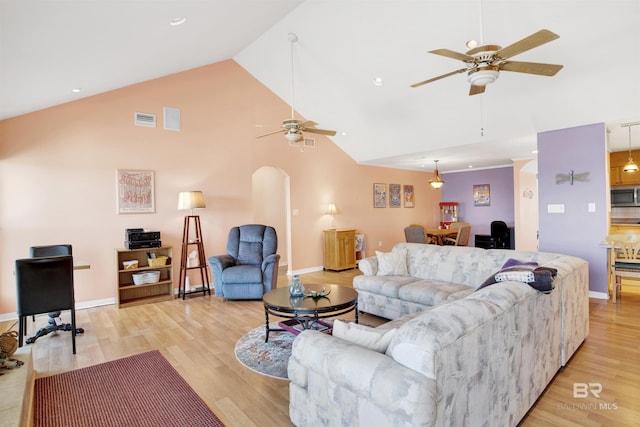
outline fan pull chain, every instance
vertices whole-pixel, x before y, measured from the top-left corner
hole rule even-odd
[[[484,136],[484,129],[483,124],[484,120],[483,115],[483,98],[481,93],[480,98],[480,136]]]

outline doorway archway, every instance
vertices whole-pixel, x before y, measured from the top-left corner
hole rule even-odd
[[[256,170],[252,176],[252,193],[253,219],[255,223],[266,224],[274,227],[278,237],[278,252],[280,256],[280,267],[287,265],[287,274],[291,273],[292,269],[291,254],[291,243],[290,196],[290,178],[286,172],[278,168],[265,166]]]

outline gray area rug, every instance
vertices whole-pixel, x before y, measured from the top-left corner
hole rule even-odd
[[[288,380],[287,369],[288,360],[291,354],[292,344],[296,336],[289,332],[271,332],[269,336],[269,341],[265,344],[265,326],[263,325],[254,329],[243,336],[237,342],[235,348],[235,355],[238,361],[246,367],[260,374],[275,378]],[[274,324],[270,327],[278,328],[278,324]]]

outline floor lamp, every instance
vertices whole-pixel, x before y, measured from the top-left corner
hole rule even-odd
[[[200,292],[204,295],[207,293],[210,295],[209,275],[204,250],[203,240],[199,216],[193,214],[193,209],[201,209],[206,207],[205,201],[202,191],[188,191],[179,193],[178,206],[178,210],[189,210],[190,214],[185,216],[184,220],[179,285],[179,297],[185,300],[186,295],[191,293]],[[195,270],[199,270],[202,283],[201,287],[187,289],[188,274],[188,270]],[[189,248],[194,245],[198,255],[198,266],[189,264]],[[195,236],[191,240],[191,227],[193,227]]]

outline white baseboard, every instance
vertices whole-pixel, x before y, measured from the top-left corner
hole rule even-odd
[[[116,303],[115,298],[106,298],[108,299],[95,300],[91,301],[87,301],[79,303],[76,303],[76,310],[80,310],[85,309],[102,306],[108,305],[112,305]],[[4,321],[17,320],[17,312],[13,312],[11,313],[4,313],[0,314],[0,321]]]
[[[609,300],[609,296],[608,292],[599,292],[589,291],[589,296],[590,298],[599,299]]]
[[[291,271],[287,271],[287,276],[298,274],[302,274],[314,272],[323,270],[323,266],[315,266],[317,267],[312,267],[304,269],[297,270]]]

